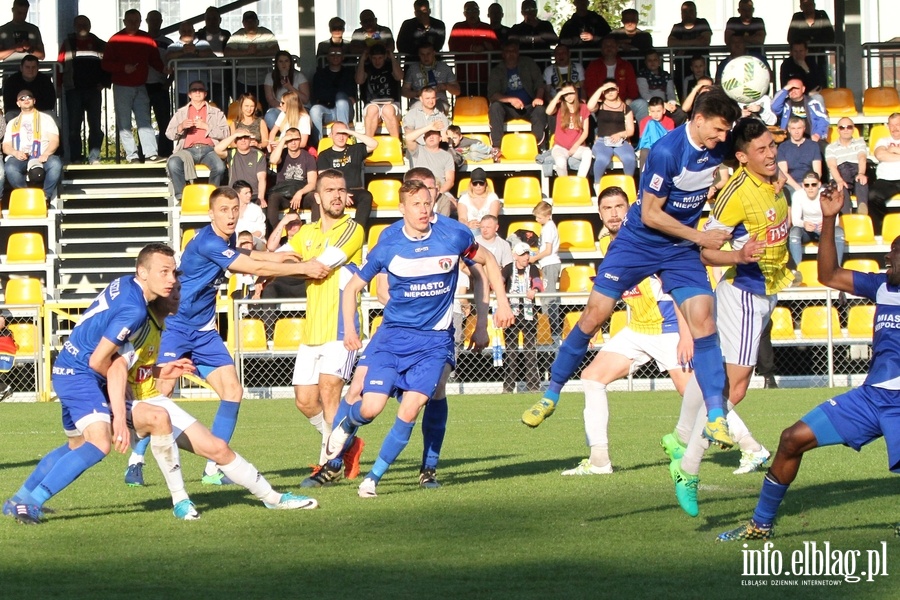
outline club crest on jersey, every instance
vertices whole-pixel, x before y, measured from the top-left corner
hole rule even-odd
[[[773,208],[768,208],[770,209],[766,210],[765,215],[766,219],[771,222],[775,222],[775,221],[777,217],[776,210]]]
[[[235,252],[234,250],[229,248],[221,253],[227,258],[231,258],[235,256]]]
[[[453,265],[453,261],[449,258],[444,257],[439,260],[439,267],[444,271],[448,271],[452,269]]]
[[[649,185],[650,188],[656,191],[660,190],[663,183],[663,177],[658,174],[654,174]]]

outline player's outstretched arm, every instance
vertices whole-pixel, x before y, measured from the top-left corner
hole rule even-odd
[[[666,234],[693,242],[702,248],[709,248],[718,250],[731,237],[730,233],[720,230],[699,231],[694,228],[684,225],[665,212],[664,207],[666,199],[645,192],[642,198],[641,220],[646,226],[660,231]]]
[[[300,276],[312,279],[323,279],[331,272],[329,268],[316,260],[300,262],[273,262],[256,260],[241,253],[228,267],[231,272],[268,277],[289,276]]]
[[[515,320],[507,297],[500,267],[493,255],[482,247],[479,246],[478,250],[474,258],[475,262],[483,266],[489,284],[497,299],[497,309],[494,314],[494,323],[497,328],[505,328],[513,324]]]
[[[820,195],[820,203],[823,219],[818,247],[817,264],[819,281],[824,285],[841,291],[853,293],[853,272],[838,266],[836,247],[834,237],[836,219],[843,205],[843,193],[837,190],[836,186],[830,185],[822,188]]]

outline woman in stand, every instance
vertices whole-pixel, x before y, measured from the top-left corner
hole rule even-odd
[[[309,115],[300,100],[297,92],[288,92],[282,96],[281,103],[282,112],[274,123],[270,130],[269,137],[269,150],[271,151],[277,143],[278,137],[278,133],[293,128],[297,128],[301,134],[301,140],[300,144],[302,148],[306,148],[311,130],[311,120]]]
[[[488,214],[498,217],[500,212],[500,199],[494,192],[489,190],[485,170],[479,167],[472,171],[468,190],[460,196],[457,207],[458,211],[458,218],[461,223],[469,227],[476,236],[480,235],[480,224],[482,217]]]
[[[618,156],[622,163],[624,173],[629,176],[633,176],[636,168],[636,159],[635,150],[629,141],[635,131],[634,115],[625,101],[620,97],[617,83],[611,79],[603,83],[588,101],[588,110],[596,113],[597,127],[597,138],[592,150],[595,161],[594,166],[594,182],[599,195],[599,181],[612,161],[613,155]]]
[[[282,109],[281,104],[282,97],[289,92],[296,92],[302,105],[308,105],[310,100],[310,83],[300,70],[294,68],[291,53],[284,51],[280,51],[276,54],[273,71],[265,76],[264,89],[267,103],[269,107],[265,115],[266,124],[271,129],[274,125]]]
[[[589,131],[589,122],[590,112],[584,102],[580,100],[576,88],[571,85],[565,85],[549,103],[546,108],[547,115],[551,116],[558,113],[555,130],[553,146],[551,150],[557,176],[568,176],[568,158],[574,158],[581,161],[577,173],[578,177],[586,177],[590,169],[592,158],[591,151],[585,144]]]
[[[231,133],[234,134],[237,128],[245,129],[249,131],[253,134],[253,146],[265,152],[267,151],[267,147],[269,135],[268,127],[259,114],[259,104],[255,97],[251,94],[242,94],[238,100],[238,107],[239,113],[235,119],[230,123]]]

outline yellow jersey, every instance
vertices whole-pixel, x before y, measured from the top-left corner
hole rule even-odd
[[[318,259],[328,265],[336,267],[342,265],[358,267],[362,262],[363,228],[346,214],[327,231],[322,230],[321,221],[304,225],[289,242],[292,248],[301,256],[304,261]],[[342,289],[352,275],[346,268],[335,268],[325,280],[307,280],[307,308],[303,343],[307,345],[318,345],[342,339],[344,329],[341,316],[341,301]]]
[[[152,311],[148,310],[149,317],[138,333],[133,342],[128,343],[120,349],[119,353],[126,357],[129,366],[128,379],[131,395],[134,400],[147,400],[161,395],[155,386],[155,379],[153,375],[153,367],[157,364],[162,328]]]
[[[765,249],[758,263],[729,266],[723,277],[739,289],[758,295],[773,295],[789,286],[794,278],[788,267],[789,208],[783,192],[776,193],[773,185],[758,178],[745,168],[741,166],[729,179],[715,200],[713,211],[706,225],[706,229],[717,229],[731,232],[733,237],[731,243],[734,250],[740,250],[749,239],[765,241]]]
[[[660,280],[657,276],[653,275],[622,295],[622,299],[628,306],[630,310],[629,328],[638,333],[650,335],[679,332],[674,300],[662,291],[662,285]]]

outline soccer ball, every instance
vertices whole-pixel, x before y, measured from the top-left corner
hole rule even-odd
[[[768,92],[770,84],[770,72],[766,64],[757,57],[746,55],[735,58],[728,62],[722,72],[721,86],[730,97],[740,103],[745,104],[755,102]]]

